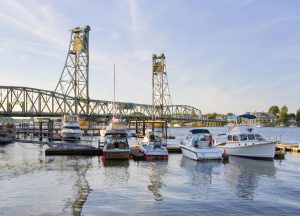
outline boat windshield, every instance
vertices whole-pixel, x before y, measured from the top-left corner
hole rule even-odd
[[[259,134],[255,134],[256,139],[260,141],[266,140]]]
[[[245,134],[240,134],[240,140],[242,141],[246,141],[247,139],[247,135]]]
[[[248,134],[247,137],[248,135],[248,140],[255,140],[255,135],[253,134]]]
[[[78,126],[64,126],[63,129],[76,129],[80,130],[80,127]]]
[[[109,142],[126,142],[127,144],[127,134],[125,133],[106,133],[106,141]]]

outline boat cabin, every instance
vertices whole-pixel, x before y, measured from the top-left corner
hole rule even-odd
[[[257,132],[254,128],[247,126],[243,126],[245,127],[234,127],[227,136],[227,141],[230,142],[237,142],[258,141],[264,141],[265,139],[259,134]]]
[[[129,147],[127,137],[127,133],[123,132],[120,132],[110,131],[106,133],[105,137],[106,139],[105,144],[107,145],[107,149],[112,149],[116,148],[121,149],[128,149]]]
[[[193,146],[197,148],[200,147],[207,147],[211,145],[212,145],[212,136],[210,132],[206,129],[192,129],[194,130],[190,130],[188,135],[186,138],[187,143],[188,143]]]

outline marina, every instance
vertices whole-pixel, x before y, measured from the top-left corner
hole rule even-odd
[[[251,214],[254,210],[257,214],[294,214],[300,210],[297,204],[299,199],[300,190],[294,187],[298,180],[300,173],[298,169],[300,154],[295,152],[286,152],[283,160],[266,161],[247,159],[232,156],[227,163],[215,161],[198,162],[185,157],[178,153],[170,154],[168,160],[157,160],[151,161],[145,160],[135,146],[138,138],[129,138],[129,143],[132,152],[136,151],[136,159],[124,161],[103,161],[100,155],[90,156],[66,155],[54,156],[45,154],[49,146],[32,143],[15,142],[1,147],[0,164],[1,171],[0,180],[1,186],[0,191],[2,195],[0,205],[1,213],[12,215],[21,211],[29,215],[34,211],[37,215],[46,214],[56,214],[73,215],[74,211],[83,215],[100,213],[106,215],[128,213],[128,206],[131,214],[143,214],[143,212],[150,211],[155,214],[168,215],[171,208],[181,214],[187,214],[191,208],[197,211],[211,212],[218,210],[225,214],[237,214],[241,211]],[[281,130],[282,142],[289,143],[299,139],[299,128],[286,128]],[[170,133],[175,135],[176,139],[167,141],[174,143],[179,143],[191,128],[176,127],[170,129]],[[258,128],[259,132],[266,137],[270,135],[276,136],[278,128]],[[226,131],[226,127],[209,129],[213,137]],[[97,149],[98,144],[95,138],[90,145]],[[108,203],[115,201],[114,209],[110,209]],[[22,202],[28,197],[32,197],[32,202]],[[215,204],[220,202],[224,203],[220,206]],[[239,206],[241,201],[243,204],[243,208]],[[182,206],[189,206],[189,208],[182,208]],[[18,207],[9,208],[13,205]],[[82,139],[87,140],[88,136]],[[151,209],[155,206],[155,210]]]
[[[97,215],[119,216],[126,215],[176,216],[207,215],[280,215],[287,216],[300,215],[300,113],[299,102],[294,98],[299,98],[299,30],[296,26],[300,15],[300,2],[274,3],[253,0],[205,1],[170,1],[154,2],[130,0],[116,1],[71,2],[67,1],[35,1],[29,2],[4,0],[1,4],[0,10],[2,30],[0,52],[2,66],[0,92],[0,215],[60,215],[64,216]]]

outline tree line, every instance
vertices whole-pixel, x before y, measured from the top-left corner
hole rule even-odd
[[[288,113],[288,107],[285,105],[280,108],[276,105],[272,105],[268,110],[268,113],[274,116],[275,116],[276,120],[276,122],[275,120],[276,125],[282,125],[286,126],[291,125],[291,120],[294,120],[298,127],[300,124],[300,108],[295,112],[297,113]]]
[[[300,108],[295,112],[297,113],[288,113],[288,107],[285,105],[280,108],[276,105],[272,105],[268,110],[267,114],[271,115],[274,117],[275,121],[273,122],[268,122],[266,119],[264,123],[267,125],[273,126],[280,125],[289,126],[291,125],[300,126]],[[222,116],[222,114],[218,114],[215,112],[213,113],[209,113],[205,115],[207,119],[216,119],[218,115],[219,116]],[[234,115],[234,113],[230,113],[232,112],[226,114],[227,117],[230,116]],[[249,112],[245,112],[249,114],[251,113]]]

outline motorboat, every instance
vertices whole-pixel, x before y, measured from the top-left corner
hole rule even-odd
[[[63,117],[63,121],[61,129],[61,136],[63,140],[67,140],[76,141],[80,140],[82,137],[82,131],[80,126],[79,117],[78,115],[64,115]]]
[[[153,130],[149,130],[144,137],[142,141],[142,145],[143,144],[149,145],[148,144],[160,143],[161,146],[167,146],[167,142],[163,137],[162,131],[157,129]]]
[[[11,143],[15,141],[16,135],[15,126],[12,124],[4,124],[0,125],[0,145],[2,144],[6,144]]]
[[[224,156],[225,158],[224,149],[217,147],[213,146],[212,137],[211,133],[206,129],[193,129],[189,131],[189,133],[186,138],[180,145],[180,147],[182,151],[183,156],[196,160],[222,160]]]
[[[100,136],[105,137],[106,133],[112,130],[114,130],[127,133],[127,137],[136,137],[135,133],[134,133],[130,130],[127,128],[127,124],[126,120],[114,118],[113,117],[109,124],[105,129],[100,130]]]
[[[119,159],[129,159],[130,154],[130,150],[129,145],[127,139],[127,133],[114,130],[107,131],[107,132],[105,136],[105,140],[103,150],[103,156],[104,160]]]
[[[236,126],[228,133],[226,142],[223,147],[226,149],[228,154],[231,155],[245,157],[261,159],[273,159],[275,154],[276,142],[268,141],[262,137],[263,136],[256,132],[256,128],[249,126],[245,125],[243,126]]]
[[[149,134],[143,141],[141,145],[139,146],[139,150],[143,153],[145,158],[148,159],[168,159],[168,150],[164,147],[162,141],[164,140],[159,136],[155,136],[155,132],[151,131]]]
[[[275,154],[276,142],[268,141],[264,138],[258,133],[256,128],[251,126],[245,125],[237,125],[233,127],[227,135],[226,141],[223,146],[226,150],[229,155],[245,157],[251,158],[262,159],[273,159]],[[248,119],[253,119],[257,117],[251,115],[242,115],[237,117],[247,118]]]

